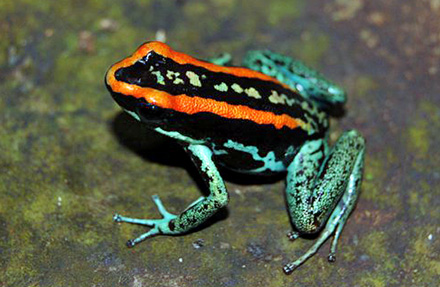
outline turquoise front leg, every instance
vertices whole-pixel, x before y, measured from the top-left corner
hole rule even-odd
[[[284,272],[290,273],[309,258],[314,255],[322,244],[331,236],[335,234],[328,261],[334,261],[337,243],[338,239],[351,211],[353,210],[358,197],[360,184],[362,176],[365,142],[363,137],[355,130],[343,133],[331,151],[327,152],[327,144],[325,140],[316,140],[305,143],[288,168],[286,197],[292,222],[298,232],[290,234],[291,240],[303,234],[313,234],[323,229],[315,244],[302,256],[297,260],[284,266]]]
[[[162,204],[158,196],[153,196],[153,199],[163,217],[162,219],[136,219],[125,217],[117,214],[113,217],[115,222],[123,222],[144,225],[152,228],[149,231],[136,238],[127,242],[127,246],[131,247],[140,242],[150,237],[158,235],[176,235],[185,233],[195,228],[204,222],[228,203],[228,194],[223,181],[212,159],[212,152],[208,147],[201,145],[189,145],[186,149],[191,155],[194,163],[199,170],[205,182],[208,186],[210,193],[208,197],[202,197],[192,203],[179,215],[175,215],[168,212]]]

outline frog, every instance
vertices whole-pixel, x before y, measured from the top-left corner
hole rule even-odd
[[[113,220],[118,223],[131,223],[145,226],[150,229],[136,238],[127,241],[127,246],[132,247],[148,238],[159,235],[183,235],[195,229],[228,204],[229,195],[220,171],[220,167],[242,174],[261,176],[281,174],[286,177],[285,199],[293,231],[287,233],[290,240],[317,234],[316,241],[302,256],[282,267],[285,273],[289,274],[315,254],[327,239],[333,236],[328,261],[335,261],[338,240],[359,196],[364,164],[365,139],[357,130],[344,131],[333,145],[329,145],[329,121],[332,111],[342,108],[346,101],[346,92],[340,87],[300,61],[269,50],[251,50],[244,56],[241,66],[233,66],[230,54],[208,60],[200,60],[181,52],[176,51],[163,42],[151,41],[143,44],[130,56],[111,66],[105,76],[105,85],[118,105],[136,120],[152,130],[175,140],[182,146],[192,160],[210,194],[199,198],[178,215],[167,211],[158,195],[153,195],[152,199],[162,217],[158,219],[138,219],[115,214]]]

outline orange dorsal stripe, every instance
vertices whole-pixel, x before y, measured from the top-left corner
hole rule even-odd
[[[241,77],[256,78],[267,81],[273,82],[288,88],[287,86],[275,79],[269,76],[264,74],[247,68],[239,67],[229,67],[221,66],[204,61],[199,60],[186,54],[172,50],[169,46],[161,42],[154,41],[148,42],[139,47],[137,51],[132,56],[139,59],[145,56],[152,50],[161,55],[165,57],[170,58],[180,64],[189,64],[205,68],[211,71],[216,72],[220,72]]]
[[[257,110],[241,105],[232,105],[227,103],[200,97],[192,97],[185,95],[171,95],[163,91],[150,88],[145,88],[129,84],[123,83],[112,87],[114,91],[123,94],[145,99],[146,101],[162,108],[170,109],[187,114],[193,114],[203,112],[211,113],[225,118],[249,120],[259,124],[270,124],[275,126],[275,128],[280,129],[285,126],[291,129],[302,127],[306,125],[303,121],[293,118],[287,115],[277,115],[271,112]]]
[[[165,57],[169,57],[180,64],[190,64],[199,66],[217,72],[222,72],[234,75],[240,77],[251,77],[274,82],[281,84],[278,81],[264,74],[244,68],[230,67],[225,67],[201,61],[182,53],[174,51],[168,46],[159,42],[150,42],[143,45],[131,56],[117,63],[110,68],[106,75],[106,81],[111,87],[113,91],[118,93],[144,99],[148,102],[163,108],[169,109],[188,114],[193,114],[203,112],[209,112],[225,118],[249,120],[259,124],[270,124],[275,126],[275,128],[280,129],[285,126],[291,129],[301,127],[306,130],[308,125],[301,120],[293,118],[287,115],[277,115],[271,112],[256,110],[243,105],[233,105],[228,103],[200,97],[191,97],[185,94],[177,95],[171,95],[165,92],[151,88],[147,88],[119,81],[114,77],[115,73],[118,69],[130,66],[153,50]]]
[[[127,67],[133,64],[138,60],[144,57],[151,51],[153,51],[167,58],[170,58],[180,64],[189,64],[204,68],[214,72],[220,72],[240,77],[255,78],[276,83],[290,90],[290,87],[267,75],[247,68],[239,67],[226,67],[199,60],[186,54],[172,50],[169,46],[161,42],[155,41],[148,42],[140,46],[133,55],[115,64],[118,69],[111,69],[115,71],[120,68]]]

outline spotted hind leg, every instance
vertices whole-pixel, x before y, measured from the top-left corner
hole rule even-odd
[[[333,114],[337,115],[346,101],[346,92],[340,87],[326,78],[320,73],[314,69],[309,67],[300,61],[271,51],[266,50],[264,51],[251,51],[247,53],[243,61],[243,65],[253,70],[261,72],[275,78],[281,82],[287,85],[303,97],[312,101],[323,110],[329,114]]]
[[[298,233],[292,233],[292,238],[304,234],[313,234],[323,229],[313,246],[303,255],[295,261],[285,265],[284,272],[290,273],[309,258],[313,256],[324,242],[334,234],[329,257],[329,261],[334,261],[337,243],[344,226],[357,201],[362,174],[365,143],[361,135],[355,131],[349,131],[342,135],[330,152],[326,155],[326,144],[324,140],[317,140],[306,143],[295,157],[288,170],[286,197],[292,221]]]

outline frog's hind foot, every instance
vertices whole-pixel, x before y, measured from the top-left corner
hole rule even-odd
[[[331,243],[330,251],[328,257],[329,262],[336,262],[336,256],[337,246],[340,236],[352,209],[354,207],[354,203],[357,197],[350,193],[348,193],[342,198],[342,202],[338,206],[343,208],[342,210],[336,209],[333,213],[329,220],[314,244],[302,256],[295,261],[285,265],[283,269],[286,274],[290,274],[298,267],[306,261],[311,257],[316,254],[319,248],[333,235],[333,239]],[[292,234],[297,237],[301,236],[297,233],[292,231],[288,235]],[[347,206],[350,206],[348,211]]]
[[[145,225],[152,228],[147,232],[134,239],[131,239],[126,242],[127,247],[132,247],[138,243],[146,239],[157,235],[168,234],[173,234],[173,233],[170,228],[170,225],[173,225],[173,221],[177,216],[168,212],[157,195],[152,196],[153,201],[156,205],[160,213],[164,217],[161,219],[139,219],[126,217],[116,214],[113,217],[113,221],[117,223],[129,223],[134,224]]]
[[[323,232],[314,244],[308,251],[295,261],[287,264],[283,267],[283,271],[287,274],[291,273],[298,267],[315,254],[323,243],[332,235],[332,233],[327,231],[323,231]]]

